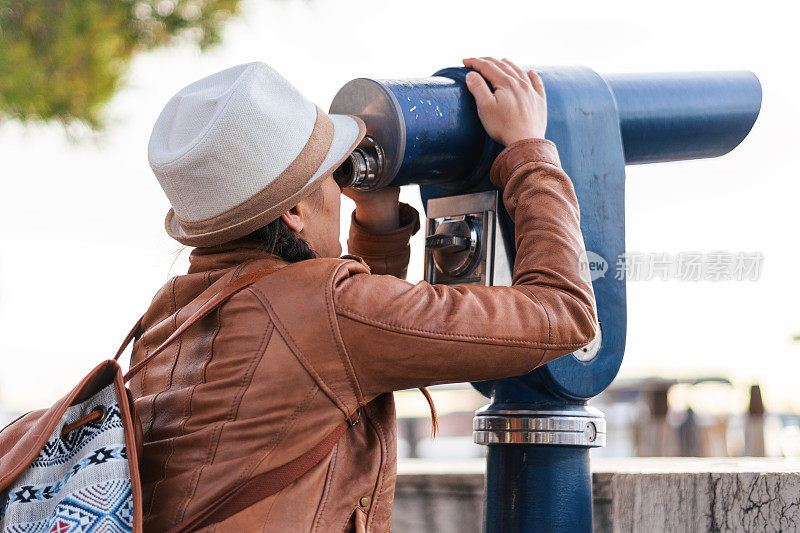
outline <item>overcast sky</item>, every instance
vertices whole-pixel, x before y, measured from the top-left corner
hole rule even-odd
[[[198,78],[236,64],[257,60],[268,62],[324,110],[343,83],[360,76],[380,78],[424,77],[443,67],[459,65],[462,57],[492,55],[531,65],[585,65],[600,73],[745,69],[757,73],[765,92],[762,112],[750,136],[730,154],[717,159],[628,167],[626,191],[627,249],[647,253],[698,251],[760,252],[764,256],[760,280],[717,282],[640,281],[628,283],[628,341],[621,376],[671,376],[724,375],[743,387],[755,380],[763,384],[767,408],[800,408],[796,380],[800,347],[791,337],[800,332],[798,250],[798,94],[796,18],[780,12],[776,1],[732,5],[728,2],[561,2],[409,1],[393,3],[359,1],[275,2],[244,0],[242,16],[227,25],[222,45],[202,55],[189,45],[158,50],[135,58],[124,87],[109,107],[110,126],[99,139],[73,143],[58,126],[25,128],[12,122],[0,126],[0,160],[3,190],[0,200],[0,406],[18,411],[41,407],[63,395],[85,373],[115,351],[119,342],[169,276],[186,271],[185,253],[175,260],[179,246],[163,232],[163,219],[169,205],[147,163],[146,146],[153,123],[167,100],[179,89]],[[421,239],[417,235],[408,281],[422,279]],[[343,198],[342,239],[344,243],[352,203]],[[404,188],[401,199],[419,205],[417,189]]]

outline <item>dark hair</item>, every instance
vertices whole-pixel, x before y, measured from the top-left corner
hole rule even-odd
[[[308,259],[312,259],[318,256],[304,239],[300,238],[279,216],[279,218],[245,236],[244,239],[252,241],[262,245],[267,252],[274,254],[278,256],[289,263],[293,263]]]
[[[255,242],[263,246],[264,250],[281,258],[287,262],[292,263],[319,257],[305,240],[301,238],[279,217],[275,220],[245,236],[244,239]],[[318,210],[324,205],[324,198],[321,187],[317,187],[308,197],[313,203],[314,208]]]

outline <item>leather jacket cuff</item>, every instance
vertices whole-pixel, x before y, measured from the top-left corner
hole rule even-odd
[[[408,204],[399,202],[399,217],[400,227],[396,229],[387,231],[373,231],[366,228],[357,222],[354,210],[351,216],[351,223],[348,244],[348,252],[355,255],[364,256],[392,255],[402,253],[407,248],[411,236],[417,233],[420,228],[419,212]]]
[[[542,162],[551,164],[560,168],[560,160],[555,143],[548,140],[537,138],[518,140],[505,148],[497,157],[492,165],[490,172],[490,179],[494,185],[503,189],[510,177],[518,168],[527,163],[536,162]]]

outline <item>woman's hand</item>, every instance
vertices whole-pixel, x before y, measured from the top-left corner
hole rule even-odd
[[[501,61],[490,57],[464,59],[462,64],[478,72],[469,72],[466,77],[467,86],[475,98],[479,117],[486,131],[496,142],[507,146],[519,140],[530,138],[544,138],[547,121],[547,111],[545,90],[540,77],[532,70],[526,72],[505,58]],[[486,80],[490,82],[495,92],[487,85]]]
[[[343,194],[354,201],[356,205],[355,216],[357,222],[369,230],[378,232],[389,231],[399,228],[399,187],[389,187],[373,191],[360,191],[349,187],[343,190]]]

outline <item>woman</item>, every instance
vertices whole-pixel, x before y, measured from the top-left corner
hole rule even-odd
[[[364,123],[356,117],[324,114],[267,65],[256,63],[228,69],[186,87],[169,102],[156,123],[148,148],[151,165],[174,208],[167,214],[166,229],[178,241],[195,247],[188,273],[171,279],[157,294],[142,323],[143,334],[134,345],[133,364],[143,359],[213,292],[231,280],[260,269],[277,269],[230,299],[148,364],[131,383],[144,433],[142,476],[147,530],[162,531],[198,515],[247,482],[299,458],[304,461],[321,441],[334,441],[283,490],[263,498],[254,492],[236,492],[234,510],[214,516],[216,531],[388,531],[395,483],[396,425],[392,391],[441,383],[485,380],[520,375],[589,343],[597,331],[593,287],[579,275],[579,258],[584,251],[576,196],[552,143],[543,139],[546,125],[545,93],[540,78],[506,60],[478,58],[463,60],[473,70],[466,78],[486,132],[506,147],[493,164],[490,175],[516,225],[517,252],[512,287],[438,286],[404,281],[409,255],[409,237],[420,228],[416,210],[398,202],[399,188],[367,193],[343,191],[356,202],[349,235],[349,256],[339,257],[340,189],[331,174],[364,136]]]

